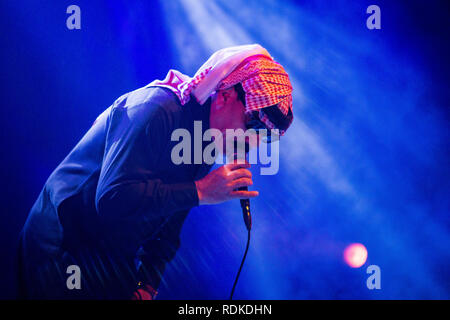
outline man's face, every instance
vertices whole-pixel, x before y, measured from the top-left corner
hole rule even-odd
[[[210,127],[217,129],[222,133],[223,141],[222,145],[225,149],[227,135],[226,130],[230,129],[234,130],[239,129],[246,131],[246,125],[245,106],[239,98],[234,86],[228,89],[218,91],[213,95],[212,99],[210,117]],[[256,137],[253,136],[256,139],[251,139],[252,143],[247,136],[246,141],[252,147],[257,146]]]
[[[245,107],[239,99],[237,93],[233,87],[229,88],[229,89],[217,91],[212,98],[210,117],[210,123],[211,127],[220,130],[224,136],[226,133],[226,129],[246,129],[245,124]]]

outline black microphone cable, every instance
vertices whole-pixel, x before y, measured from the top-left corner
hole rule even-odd
[[[229,300],[233,300],[233,296],[237,283],[238,280],[243,266],[246,258],[249,247],[250,241],[250,235],[251,233],[249,228],[248,231],[248,236],[247,243],[244,255],[241,262],[239,269],[234,282],[230,296]]]
[[[240,202],[243,214],[244,221],[248,232],[248,236],[247,241],[246,248],[237,274],[233,285],[229,300],[232,300],[235,289],[242,269],[248,252],[250,241],[251,229],[252,223],[250,209],[250,203],[249,199],[241,199]],[[241,187],[237,189],[239,190],[243,190],[248,191],[248,187]]]

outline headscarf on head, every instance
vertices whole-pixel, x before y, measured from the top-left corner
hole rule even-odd
[[[152,81],[149,86],[157,86],[169,88],[176,94],[182,105],[188,102],[192,94],[200,104],[204,103],[213,92],[229,88],[241,82],[245,95],[245,113],[256,113],[261,121],[270,129],[279,129],[282,136],[292,122],[292,87],[288,75],[281,65],[275,61],[262,46],[256,44],[231,47],[222,49],[214,53],[198,70],[192,79],[176,70],[170,70],[165,79]]]

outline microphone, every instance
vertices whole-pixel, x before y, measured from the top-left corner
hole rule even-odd
[[[242,210],[244,222],[248,231],[250,231],[252,226],[252,221],[250,209],[250,200],[248,199],[240,199],[240,203]],[[246,160],[250,147],[248,143],[245,143],[245,158]],[[248,191],[248,186],[245,186],[237,188],[237,190],[242,191]],[[234,160],[238,159],[238,152],[234,153]]]
[[[240,199],[241,208],[242,208],[243,217],[247,230],[250,231],[252,226],[252,221],[250,209],[250,200],[248,199]],[[238,188],[238,190],[244,191],[248,191],[248,187],[245,186],[243,187]]]
[[[240,199],[241,208],[242,208],[243,217],[247,230],[248,237],[245,251],[237,274],[232,288],[230,296],[230,300],[232,300],[233,296],[236,286],[238,280],[244,263],[248,252],[250,241],[252,222],[250,210],[250,199]],[[249,146],[246,142],[245,147],[245,158],[246,160],[249,149]],[[236,189],[242,191],[248,191],[248,186],[244,186]],[[238,159],[238,153],[234,153],[233,157],[235,161]]]

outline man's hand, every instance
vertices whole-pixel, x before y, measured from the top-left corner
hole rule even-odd
[[[244,199],[257,197],[259,193],[256,191],[242,191],[234,190],[240,187],[249,186],[253,184],[251,177],[253,176],[248,169],[251,165],[247,163],[241,164],[226,164],[214,170],[202,179],[195,181],[197,189],[200,205],[209,204],[218,204],[233,199]]]

